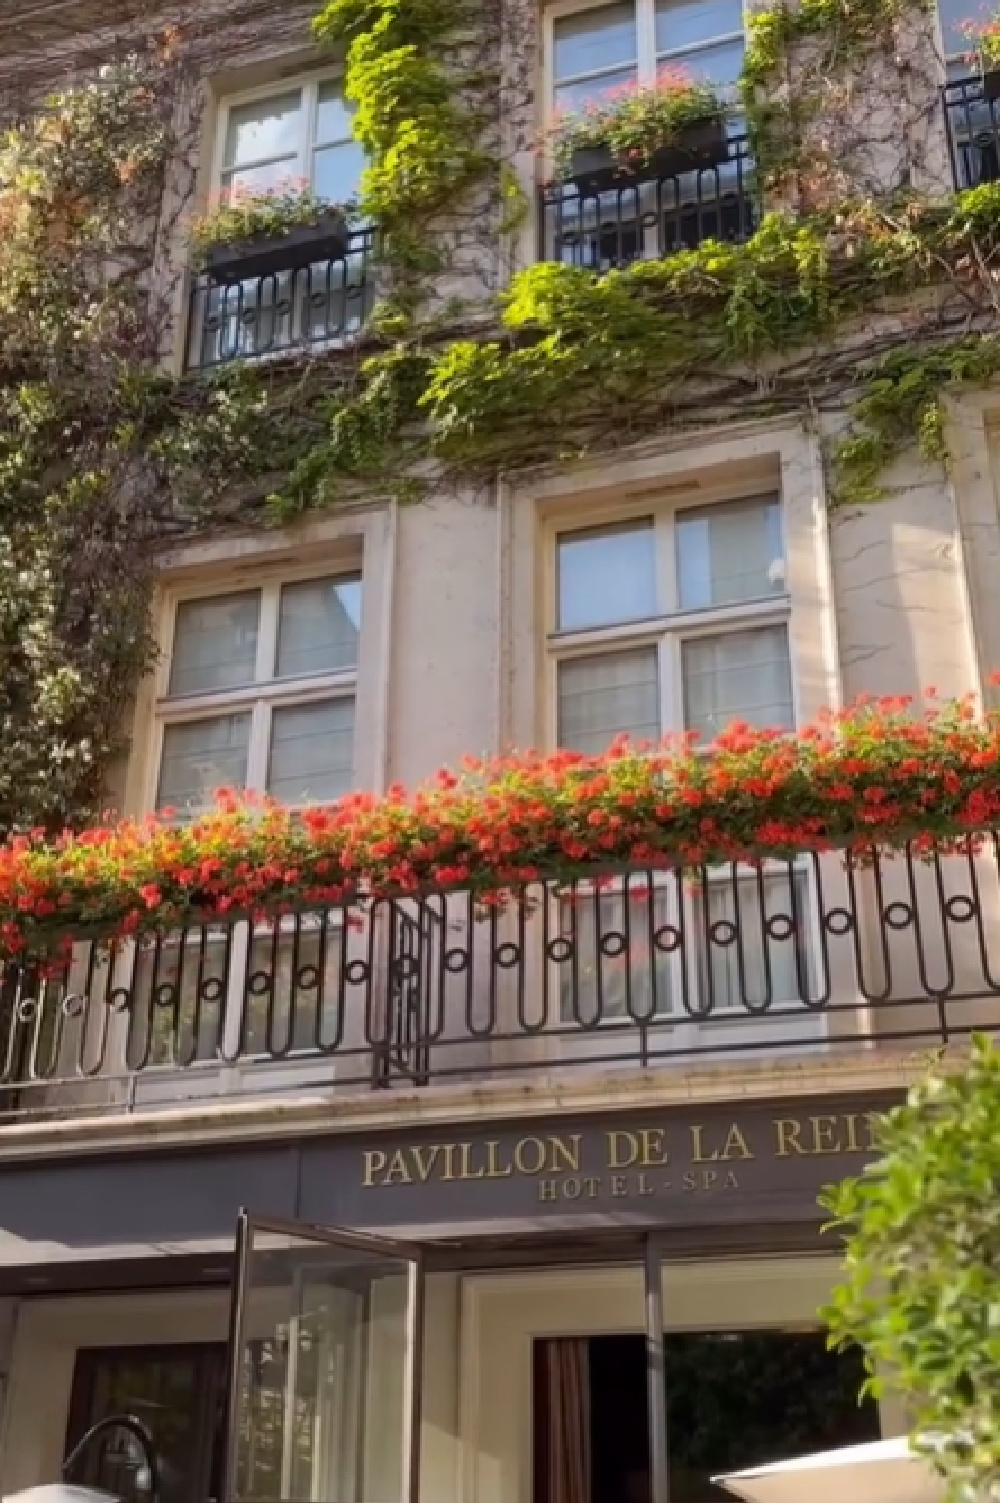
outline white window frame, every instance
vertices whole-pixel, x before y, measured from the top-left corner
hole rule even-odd
[[[289,169],[290,177],[312,181],[312,173],[304,170],[314,149],[319,93],[324,84],[344,81],[343,69],[337,67],[320,71],[308,71],[286,78],[276,78],[253,88],[220,97],[216,114],[210,187],[213,197],[221,195],[226,143],[230,113],[233,109],[301,89],[304,124],[300,139],[296,170]]]
[[[636,10],[637,50],[637,81],[640,86],[654,84],[659,63],[681,61],[711,46],[733,41],[745,41],[747,6],[743,4],[744,26],[740,32],[721,33],[708,41],[690,44],[677,50],[670,49],[658,58],[655,41],[655,0],[632,0]],[[553,119],[555,78],[554,67],[554,38],[556,21],[602,8],[615,0],[555,0],[544,10],[543,51],[543,124],[546,129],[551,126]],[[599,77],[600,73],[580,75],[580,82],[591,76]]]
[[[281,590],[286,585],[317,580],[359,580],[362,589],[362,624],[365,610],[365,583],[360,565],[329,563],[324,567],[320,562],[279,568],[253,578],[231,579],[213,589],[207,579],[171,592],[163,618],[160,656],[156,671],[155,726],[145,799],[147,809],[156,809],[165,729],[171,725],[195,722],[222,714],[251,713],[246,788],[260,794],[266,793],[272,717],[274,709],[301,706],[338,699],[351,699],[355,707],[354,756],[352,782],[357,782],[357,708],[361,639],[359,631],[358,658],[351,668],[284,679],[274,678]],[[178,607],[186,601],[213,600],[253,592],[259,593],[260,601],[255,678],[250,684],[233,688],[170,696],[169,683]],[[311,801],[305,800],[287,807],[309,807]]]
[[[548,694],[547,742],[555,749],[558,745],[558,675],[560,662],[617,650],[655,648],[657,652],[661,735],[684,729],[682,666],[682,643],[752,627],[784,626],[788,634],[793,727],[801,722],[796,672],[790,627],[792,604],[787,575],[787,520],[780,493],[774,489],[731,497],[733,503],[778,500],[786,588],[780,593],[730,605],[681,609],[675,540],[676,517],[682,511],[706,509],[714,503],[694,500],[677,503],[657,499],[655,494],[619,508],[614,515],[592,525],[590,518],[566,519],[553,527],[547,561],[550,577],[546,646],[548,662]],[[651,532],[660,609],[653,618],[593,628],[560,630],[558,624],[557,550],[561,539],[594,526],[612,528],[652,518]],[[726,498],[716,497],[714,504],[726,505]]]
[[[748,627],[784,626],[787,634],[793,729],[802,722],[791,619],[793,606],[788,576],[788,526],[786,505],[780,486],[766,486],[677,499],[657,497],[655,490],[590,516],[577,512],[551,519],[546,529],[544,553],[546,577],[546,745],[558,748],[559,666],[562,662],[620,649],[651,647],[657,649],[661,735],[683,731],[682,643]],[[675,528],[678,516],[687,511],[752,502],[778,502],[785,587],[780,593],[727,605],[689,609],[680,607],[680,580]],[[660,610],[651,618],[592,628],[559,630],[558,548],[561,540],[578,532],[622,527],[649,519]],[[650,1021],[660,1034],[670,1033],[680,1048],[702,1028],[721,1040],[722,1031],[712,1020],[726,1019],[745,1041],[747,1030],[770,1027],[769,1020],[783,1014],[806,1045],[826,1032],[825,1014],[808,1009],[800,999],[776,999],[766,1012],[756,1013],[734,1001],[716,1001],[710,1016],[704,1019],[684,1011],[682,965],[687,967],[687,992],[695,1000],[701,980],[698,963],[705,923],[698,894],[683,893],[686,952],[669,954],[671,1006],[662,1006]],[[817,894],[808,861],[794,862],[793,879],[803,881],[803,925],[813,988],[822,983],[823,956],[819,926]],[[674,878],[652,874],[652,887],[668,890],[667,924],[679,923]],[[708,869],[709,887],[730,888],[732,878],[728,866]],[[788,866],[779,862],[763,862],[763,879],[787,880]],[[549,961],[561,1024],[565,1027],[558,965]],[[608,1014],[597,1029],[622,1027],[628,1017]],[[736,874],[741,883],[755,880],[750,867]],[[623,888],[616,882],[605,889],[609,896],[620,894]],[[556,932],[561,917],[556,899],[552,923]],[[710,947],[703,958],[710,964],[713,952]]]

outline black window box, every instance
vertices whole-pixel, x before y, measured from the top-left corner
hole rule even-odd
[[[297,226],[280,234],[261,235],[209,247],[203,267],[216,279],[231,282],[296,270],[315,263],[344,257],[348,253],[350,234],[345,216],[333,212],[314,224]]]
[[[583,192],[597,192],[719,165],[728,158],[728,143],[724,122],[720,119],[706,121],[690,127],[675,141],[658,149],[640,164],[634,164],[615,156],[608,147],[579,148],[573,151],[568,178]]]
[[[981,78],[983,95],[986,100],[993,101],[1000,99],[1000,69],[994,69],[983,73]]]

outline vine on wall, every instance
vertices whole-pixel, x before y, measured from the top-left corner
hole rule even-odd
[[[171,300],[155,295],[154,263],[177,141],[175,104],[186,75],[182,48],[160,48],[58,98],[6,135],[0,167],[0,831],[82,825],[98,813],[122,739],[130,696],[152,653],[146,622],[152,544],[180,532],[267,521],[373,493],[416,496],[429,484],[565,459],[662,429],[765,413],[848,412],[854,425],[832,455],[842,497],[874,499],[885,464],[916,438],[930,457],[943,455],[941,396],[950,386],[988,381],[1000,368],[994,288],[1000,239],[1000,186],[982,186],[935,208],[907,194],[882,201],[865,192],[810,212],[771,214],[745,246],[713,243],[600,276],[558,263],[524,269],[490,310],[429,300],[459,259],[461,204],[472,201],[484,238],[518,218],[510,168],[500,149],[500,49],[525,49],[527,0],[482,6],[475,0],[330,0],[314,23],[318,41],[346,49],[347,89],[357,105],[356,130],[369,156],[360,210],[379,225],[385,302],[355,350],[174,380],[156,367],[170,328]],[[753,127],[773,180],[801,170],[815,103],[804,88],[787,107],[764,101],[804,47],[812,75],[881,45],[927,0],[809,0],[755,18],[743,84]],[[879,320],[916,293],[917,314],[878,340]]]

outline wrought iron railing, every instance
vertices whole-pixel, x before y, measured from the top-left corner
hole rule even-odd
[[[708,238],[741,243],[751,237],[760,220],[751,159],[746,135],[729,139],[727,161],[678,174],[628,181],[601,192],[569,182],[547,186],[540,191],[540,257],[600,271],[694,247]]]
[[[374,231],[367,227],[352,232],[346,254],[287,271],[275,271],[241,280],[225,280],[207,273],[198,276],[193,284],[189,308],[187,362],[189,368],[208,368],[239,360],[279,354],[334,343],[356,334],[366,321],[374,301]]]
[[[943,94],[949,144],[955,187],[960,190],[1000,179],[1000,99],[989,97],[993,90],[985,88],[983,79],[978,75],[951,80],[945,85]]]
[[[990,833],[974,852],[803,856],[795,861],[672,872],[608,872],[597,882],[538,882],[496,907],[461,891],[306,913],[260,925],[236,918],[141,942],[92,938],[78,942],[71,960],[55,971],[8,963],[0,998],[0,1107],[9,1114],[159,1105],[194,1095],[321,1086],[335,1090],[424,1086],[466,1078],[586,1067],[645,1066],[944,1040],[1000,1025],[1000,845]]]

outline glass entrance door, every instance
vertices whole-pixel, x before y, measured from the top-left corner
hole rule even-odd
[[[424,1275],[419,1249],[398,1242],[347,1231],[256,1219],[245,1213],[240,1216],[231,1324],[225,1496],[228,1503],[416,1503],[419,1423],[419,1373]]]

